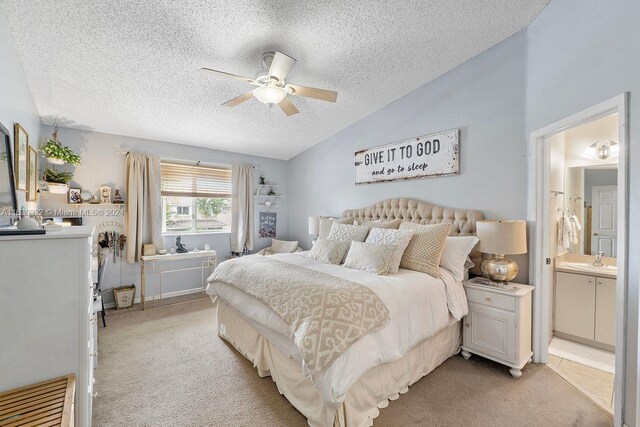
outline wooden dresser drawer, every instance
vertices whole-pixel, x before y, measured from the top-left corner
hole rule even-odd
[[[516,306],[516,301],[515,297],[499,294],[471,288],[466,288],[466,292],[468,301],[510,311],[515,312]]]

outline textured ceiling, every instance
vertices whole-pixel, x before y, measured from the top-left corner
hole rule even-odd
[[[549,0],[348,1],[342,0],[290,1],[212,0],[0,0],[3,11],[7,17],[37,106],[45,124],[57,117],[62,126],[208,147],[284,159],[288,159],[360,119],[430,81],[529,25]],[[339,91],[336,104],[296,97],[292,99],[302,114],[288,117],[253,100],[231,109],[220,104],[254,88],[241,82],[195,72],[203,66],[251,77],[258,72],[261,52],[278,50],[299,60],[287,78],[287,82]]]

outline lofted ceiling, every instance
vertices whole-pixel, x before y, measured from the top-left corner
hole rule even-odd
[[[1,10],[7,17],[42,121],[48,125],[55,119],[62,126],[205,147],[283,159],[288,159],[453,68],[526,27],[550,0],[459,0],[353,1],[337,0],[297,1],[205,0],[0,0]],[[298,59],[286,82],[339,91],[337,104],[297,97],[291,98],[301,113],[287,118],[278,107],[271,109],[253,99],[232,109],[220,104],[254,88],[242,82],[198,73],[199,68],[208,67],[253,78],[259,69],[262,52],[277,50]]]

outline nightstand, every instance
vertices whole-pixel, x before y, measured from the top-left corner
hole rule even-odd
[[[528,285],[512,283],[507,284],[510,290],[468,282],[464,283],[469,307],[469,313],[463,320],[463,337],[462,356],[468,360],[474,354],[487,358],[505,365],[511,368],[509,372],[515,378],[519,378],[522,374],[521,369],[532,360],[531,339],[532,291],[534,287]]]

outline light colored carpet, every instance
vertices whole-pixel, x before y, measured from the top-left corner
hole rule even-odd
[[[96,371],[96,388],[98,395],[94,402],[94,426],[307,426],[306,419],[281,396],[271,378],[259,378],[252,364],[216,335],[215,313],[209,299],[202,299],[145,311],[108,312],[106,328],[99,328],[100,364]],[[407,426],[528,426],[611,426],[613,417],[544,365],[527,365],[520,380],[513,380],[505,367],[478,357],[466,361],[456,355],[411,387],[409,391],[384,409],[374,423],[374,427]]]

